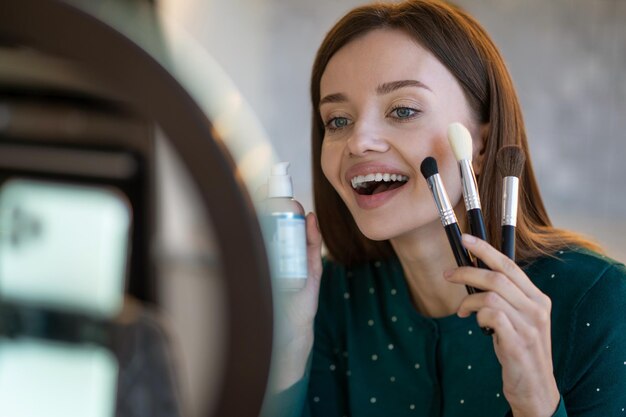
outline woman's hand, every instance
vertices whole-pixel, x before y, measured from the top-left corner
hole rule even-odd
[[[486,242],[469,235],[463,235],[463,244],[473,254],[482,260],[491,270],[463,267],[443,273],[448,281],[475,287],[485,291],[465,297],[457,312],[460,317],[466,317],[476,311],[479,326],[494,329],[493,341],[496,355],[502,366],[503,392],[512,409],[514,417],[551,417],[557,408],[560,396],[553,373],[550,320],[551,300],[534,285],[528,277],[515,263]]]
[[[315,214],[309,213],[306,218],[307,251],[308,265],[308,276],[305,287],[297,292],[276,292],[276,313],[275,324],[276,328],[275,359],[275,390],[284,390],[302,378],[313,343],[313,323],[317,311],[320,280],[322,272],[321,251],[322,240]]]

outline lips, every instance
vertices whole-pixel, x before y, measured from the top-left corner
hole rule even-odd
[[[357,204],[364,209],[371,209],[379,207],[383,205],[390,199],[401,191],[411,178],[403,171],[388,165],[374,164],[360,164],[352,167],[347,171],[345,176],[346,180],[352,187]]]
[[[362,195],[370,195],[397,188],[408,181],[408,176],[398,174],[380,173],[375,174],[359,175],[351,179],[351,185],[356,192]]]

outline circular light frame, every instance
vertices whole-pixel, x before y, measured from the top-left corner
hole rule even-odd
[[[212,415],[228,417],[258,416],[268,380],[272,343],[272,298],[270,272],[259,224],[252,203],[231,156],[206,115],[179,82],[147,51],[103,21],[71,4],[56,0],[20,0],[0,2],[0,37],[13,43],[74,60],[90,68],[98,79],[118,91],[123,91],[136,111],[155,121],[163,130],[185,164],[201,196],[213,225],[222,267],[227,299],[224,370],[218,381],[220,392],[215,393],[216,403],[210,407]]]

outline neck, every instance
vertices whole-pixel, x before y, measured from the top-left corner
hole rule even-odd
[[[465,287],[461,285],[450,283],[443,278],[443,272],[457,266],[444,229],[442,223],[438,220],[411,232],[395,238],[390,241],[402,265],[413,303],[419,312],[428,317],[444,317],[455,313],[462,300],[467,294]],[[460,221],[466,213],[456,210]]]

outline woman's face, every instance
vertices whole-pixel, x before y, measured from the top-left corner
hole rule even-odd
[[[346,204],[360,229],[369,239],[386,240],[402,235],[439,220],[434,201],[427,184],[420,172],[420,164],[428,155],[435,158],[452,204],[456,206],[463,199],[458,166],[447,139],[447,126],[453,122],[461,122],[469,129],[474,139],[474,157],[478,154],[481,145],[480,128],[474,120],[467,101],[457,80],[433,55],[401,30],[377,29],[364,35],[342,47],[330,60],[321,79],[321,98],[319,110],[325,126],[325,134],[322,148],[321,163],[324,174]]]

